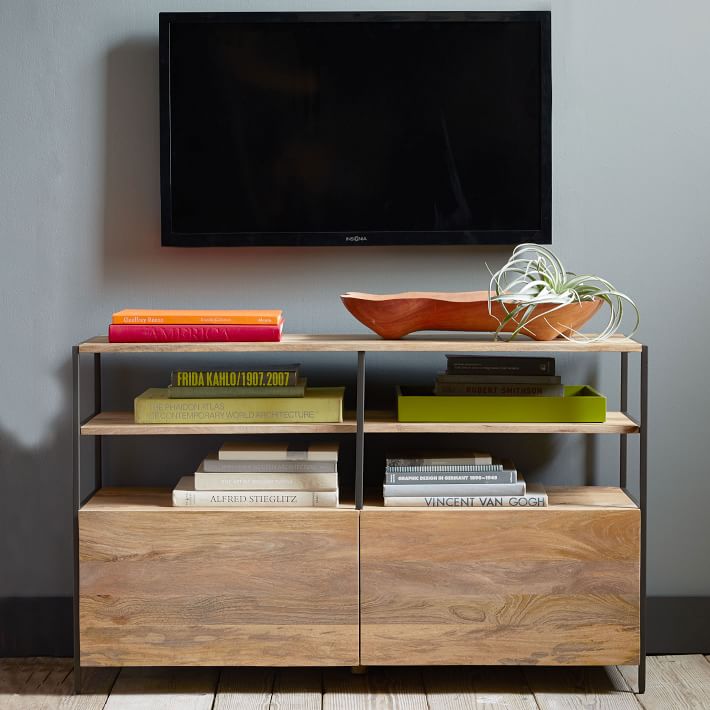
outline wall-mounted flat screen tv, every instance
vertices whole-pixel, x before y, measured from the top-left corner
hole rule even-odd
[[[507,244],[551,242],[551,131],[550,16],[548,12],[384,12],[380,13],[167,13],[160,14],[160,92],[162,244],[172,246]]]

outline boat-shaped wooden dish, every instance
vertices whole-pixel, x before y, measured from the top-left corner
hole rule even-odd
[[[355,318],[385,339],[397,339],[414,332],[426,330],[447,331],[495,332],[507,313],[500,303],[493,303],[492,315],[488,309],[488,292],[483,291],[453,293],[439,292],[410,292],[384,295],[350,292],[341,296],[344,305]],[[541,305],[536,308],[535,315],[544,314],[520,331],[534,340],[547,341],[578,331],[596,312],[603,303],[600,299],[567,305],[545,316],[555,307],[551,305]],[[511,333],[519,325],[510,320],[502,330]]]

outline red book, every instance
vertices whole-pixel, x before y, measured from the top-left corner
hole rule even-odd
[[[113,324],[109,325],[108,337],[110,343],[160,342],[280,342],[283,325],[283,320],[277,325],[133,325]]]

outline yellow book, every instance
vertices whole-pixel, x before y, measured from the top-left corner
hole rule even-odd
[[[150,388],[134,399],[135,423],[145,424],[264,423],[292,424],[342,422],[344,387],[326,388],[308,387],[303,397],[253,398],[207,398],[195,399],[169,397],[167,388]]]

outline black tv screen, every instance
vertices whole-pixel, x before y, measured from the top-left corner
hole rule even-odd
[[[171,246],[485,244],[550,243],[551,201],[550,33],[548,12],[472,13],[411,13],[162,13],[160,21],[161,164],[162,244]]]

